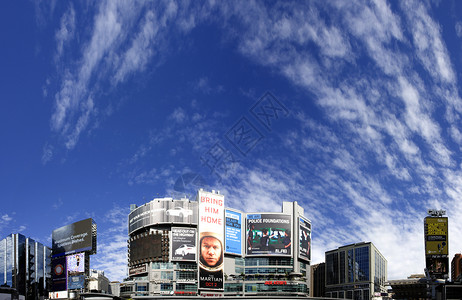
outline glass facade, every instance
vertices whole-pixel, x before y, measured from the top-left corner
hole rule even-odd
[[[326,252],[326,297],[365,300],[371,299],[372,293],[386,291],[385,283],[386,281],[386,267],[387,263],[385,259],[375,247],[372,243],[359,243],[341,247],[336,250]]]
[[[20,234],[12,234],[0,241],[0,284],[15,288],[18,292],[18,294],[24,296],[26,300],[47,297],[50,285],[51,271],[51,249],[35,241]]]

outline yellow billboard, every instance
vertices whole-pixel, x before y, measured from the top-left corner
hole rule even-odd
[[[448,255],[448,217],[425,217],[425,249],[426,255]]]

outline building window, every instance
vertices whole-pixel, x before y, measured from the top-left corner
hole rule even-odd
[[[161,274],[161,279],[172,280],[173,280],[173,271],[162,271]]]
[[[173,284],[171,283],[161,283],[161,291],[172,291],[173,289]]]
[[[355,251],[355,280],[356,282],[361,281],[368,281],[369,279],[369,246],[365,246],[365,247],[356,248]]]

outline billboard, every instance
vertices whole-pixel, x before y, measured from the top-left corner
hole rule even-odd
[[[78,289],[82,289],[85,288],[85,275],[83,274],[79,275],[68,276],[68,290]]]
[[[93,254],[96,253],[96,225],[91,218],[83,220],[62,227],[54,230],[52,233],[52,256],[55,257],[78,252],[89,251]]]
[[[162,249],[162,234],[158,233],[151,233],[147,234],[140,234],[136,236],[129,239],[129,261],[130,265],[146,262],[144,260],[148,259],[150,262],[154,259],[162,259],[163,252]]]
[[[67,271],[69,275],[73,275],[77,273],[84,273],[85,271],[85,254],[83,253],[79,253],[75,254],[66,256],[66,259]]]
[[[424,220],[425,251],[426,257],[426,267],[429,273],[439,278],[443,278],[449,271],[449,260],[448,256],[449,252],[448,237],[448,217],[437,217],[433,216],[431,217],[426,217]]]
[[[242,214],[240,213],[228,210],[225,210],[225,252],[232,254],[242,255],[242,244],[241,240],[242,232]]]
[[[196,261],[196,255],[197,251],[196,244],[196,229],[192,228],[184,228],[172,227],[171,251],[171,261]]]
[[[282,214],[247,214],[246,230],[247,234],[246,249],[246,255],[285,255],[290,256],[291,254],[292,243],[291,226],[291,216]]]
[[[449,259],[446,255],[446,257],[430,257],[430,256],[426,258],[426,265],[428,272],[432,275],[442,276],[449,273]]]
[[[311,224],[306,220],[302,218],[299,218],[299,258],[307,260],[311,260]]]
[[[157,199],[156,199],[131,211],[129,215],[129,234],[141,228],[157,224],[168,223],[183,223],[188,225],[193,224],[197,224],[197,202],[191,202],[188,200]]]
[[[223,268],[224,254],[224,249],[223,245],[224,239],[224,196],[216,193],[212,193],[198,190],[199,214],[199,269],[198,273],[199,277],[199,289],[204,290],[210,290],[223,291],[224,287],[224,272]]]
[[[425,217],[425,249],[426,255],[448,255],[448,217]]]
[[[52,291],[55,291],[54,292],[67,290],[67,278],[66,261],[66,257],[62,256],[54,259],[53,258],[51,262],[52,272]]]

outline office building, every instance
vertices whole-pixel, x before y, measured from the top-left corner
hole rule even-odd
[[[398,299],[421,300],[428,299],[427,292],[427,280],[424,274],[413,274],[415,275],[410,275],[407,279],[389,280],[387,284],[392,288],[391,294],[393,294],[393,299]]]
[[[341,247],[337,249],[325,252],[326,274],[326,286],[325,297],[365,300],[371,299],[373,295],[379,294],[387,292],[385,285],[387,278],[387,262],[385,258],[371,242],[362,242]]]
[[[11,234],[0,241],[0,284],[5,287],[10,287],[17,290],[20,299],[28,300],[43,299],[48,297],[48,293],[50,289],[51,267],[51,249],[36,241],[21,234]]]
[[[462,256],[460,253],[456,253],[454,257],[451,262],[451,280],[452,282],[456,282],[456,281],[460,282],[462,278],[461,279],[462,263]]]
[[[325,263],[319,263],[321,264],[312,265],[311,268],[310,292],[310,296],[313,297],[324,297],[325,293]]]
[[[96,269],[90,269],[87,284],[87,290],[93,293],[110,293],[110,283],[108,278],[104,275],[104,271],[94,270]]]
[[[120,296],[124,298],[135,298],[145,296],[172,295],[189,296],[201,294],[211,295],[248,296],[308,296],[311,250],[311,222],[304,217],[304,210],[295,202],[283,202],[282,212],[260,213],[244,212],[225,207],[224,196],[215,191],[209,192],[199,190],[195,201],[185,199],[157,198],[141,206],[132,205],[129,217],[128,263],[129,267],[129,280],[120,283]]]

